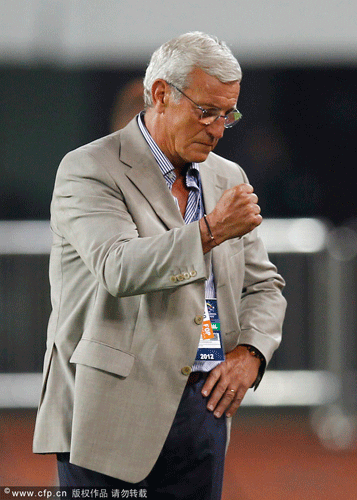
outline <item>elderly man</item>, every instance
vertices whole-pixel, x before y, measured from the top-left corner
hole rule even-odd
[[[224,43],[196,31],[165,43],[153,54],[144,79],[145,110],[123,129],[67,154],[58,170],[51,208],[51,226],[53,234],[50,269],[51,292],[53,309],[49,323],[43,387],[34,439],[34,452],[57,453],[60,485],[126,488],[153,499],[217,499],[221,497],[224,458],[231,420],[249,387],[256,387],[280,339],[285,306],[281,291],[285,283],[269,260],[256,230],[262,219],[257,197],[240,166],[211,153],[226,129],[236,124],[241,116],[236,107],[240,89],[241,72],[238,62]]]

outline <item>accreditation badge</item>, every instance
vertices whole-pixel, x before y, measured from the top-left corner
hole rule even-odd
[[[196,357],[196,361],[224,361],[225,358],[222,346],[222,342],[220,325],[220,321],[218,316],[217,299],[206,299],[204,317],[202,327],[201,338],[199,343]]]

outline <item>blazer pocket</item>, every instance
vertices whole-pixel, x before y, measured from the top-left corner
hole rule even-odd
[[[71,363],[88,366],[124,377],[128,376],[134,363],[135,356],[105,344],[87,339],[81,339],[76,347],[70,360]]]

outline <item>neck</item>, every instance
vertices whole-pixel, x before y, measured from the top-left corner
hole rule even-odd
[[[151,136],[160,149],[166,156],[172,164],[175,170],[176,177],[184,176],[187,172],[188,164],[183,160],[180,157],[171,155],[170,150],[166,143],[165,136],[163,132],[163,128],[161,120],[161,115],[155,112],[154,108],[148,108],[145,113],[144,117],[144,123]]]

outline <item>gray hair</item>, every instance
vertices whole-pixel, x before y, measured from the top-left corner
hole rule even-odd
[[[154,52],[148,65],[144,79],[144,99],[146,108],[152,106],[152,96],[151,91],[153,83],[158,79],[162,79],[174,85],[183,90],[189,86],[189,75],[193,69],[199,68],[211,76],[216,78],[223,83],[237,81],[241,82],[242,74],[240,65],[225,42],[220,41],[216,38],[201,32],[196,31],[187,33],[180,36],[165,43]],[[180,94],[174,91],[174,96],[176,99],[180,98]]]

